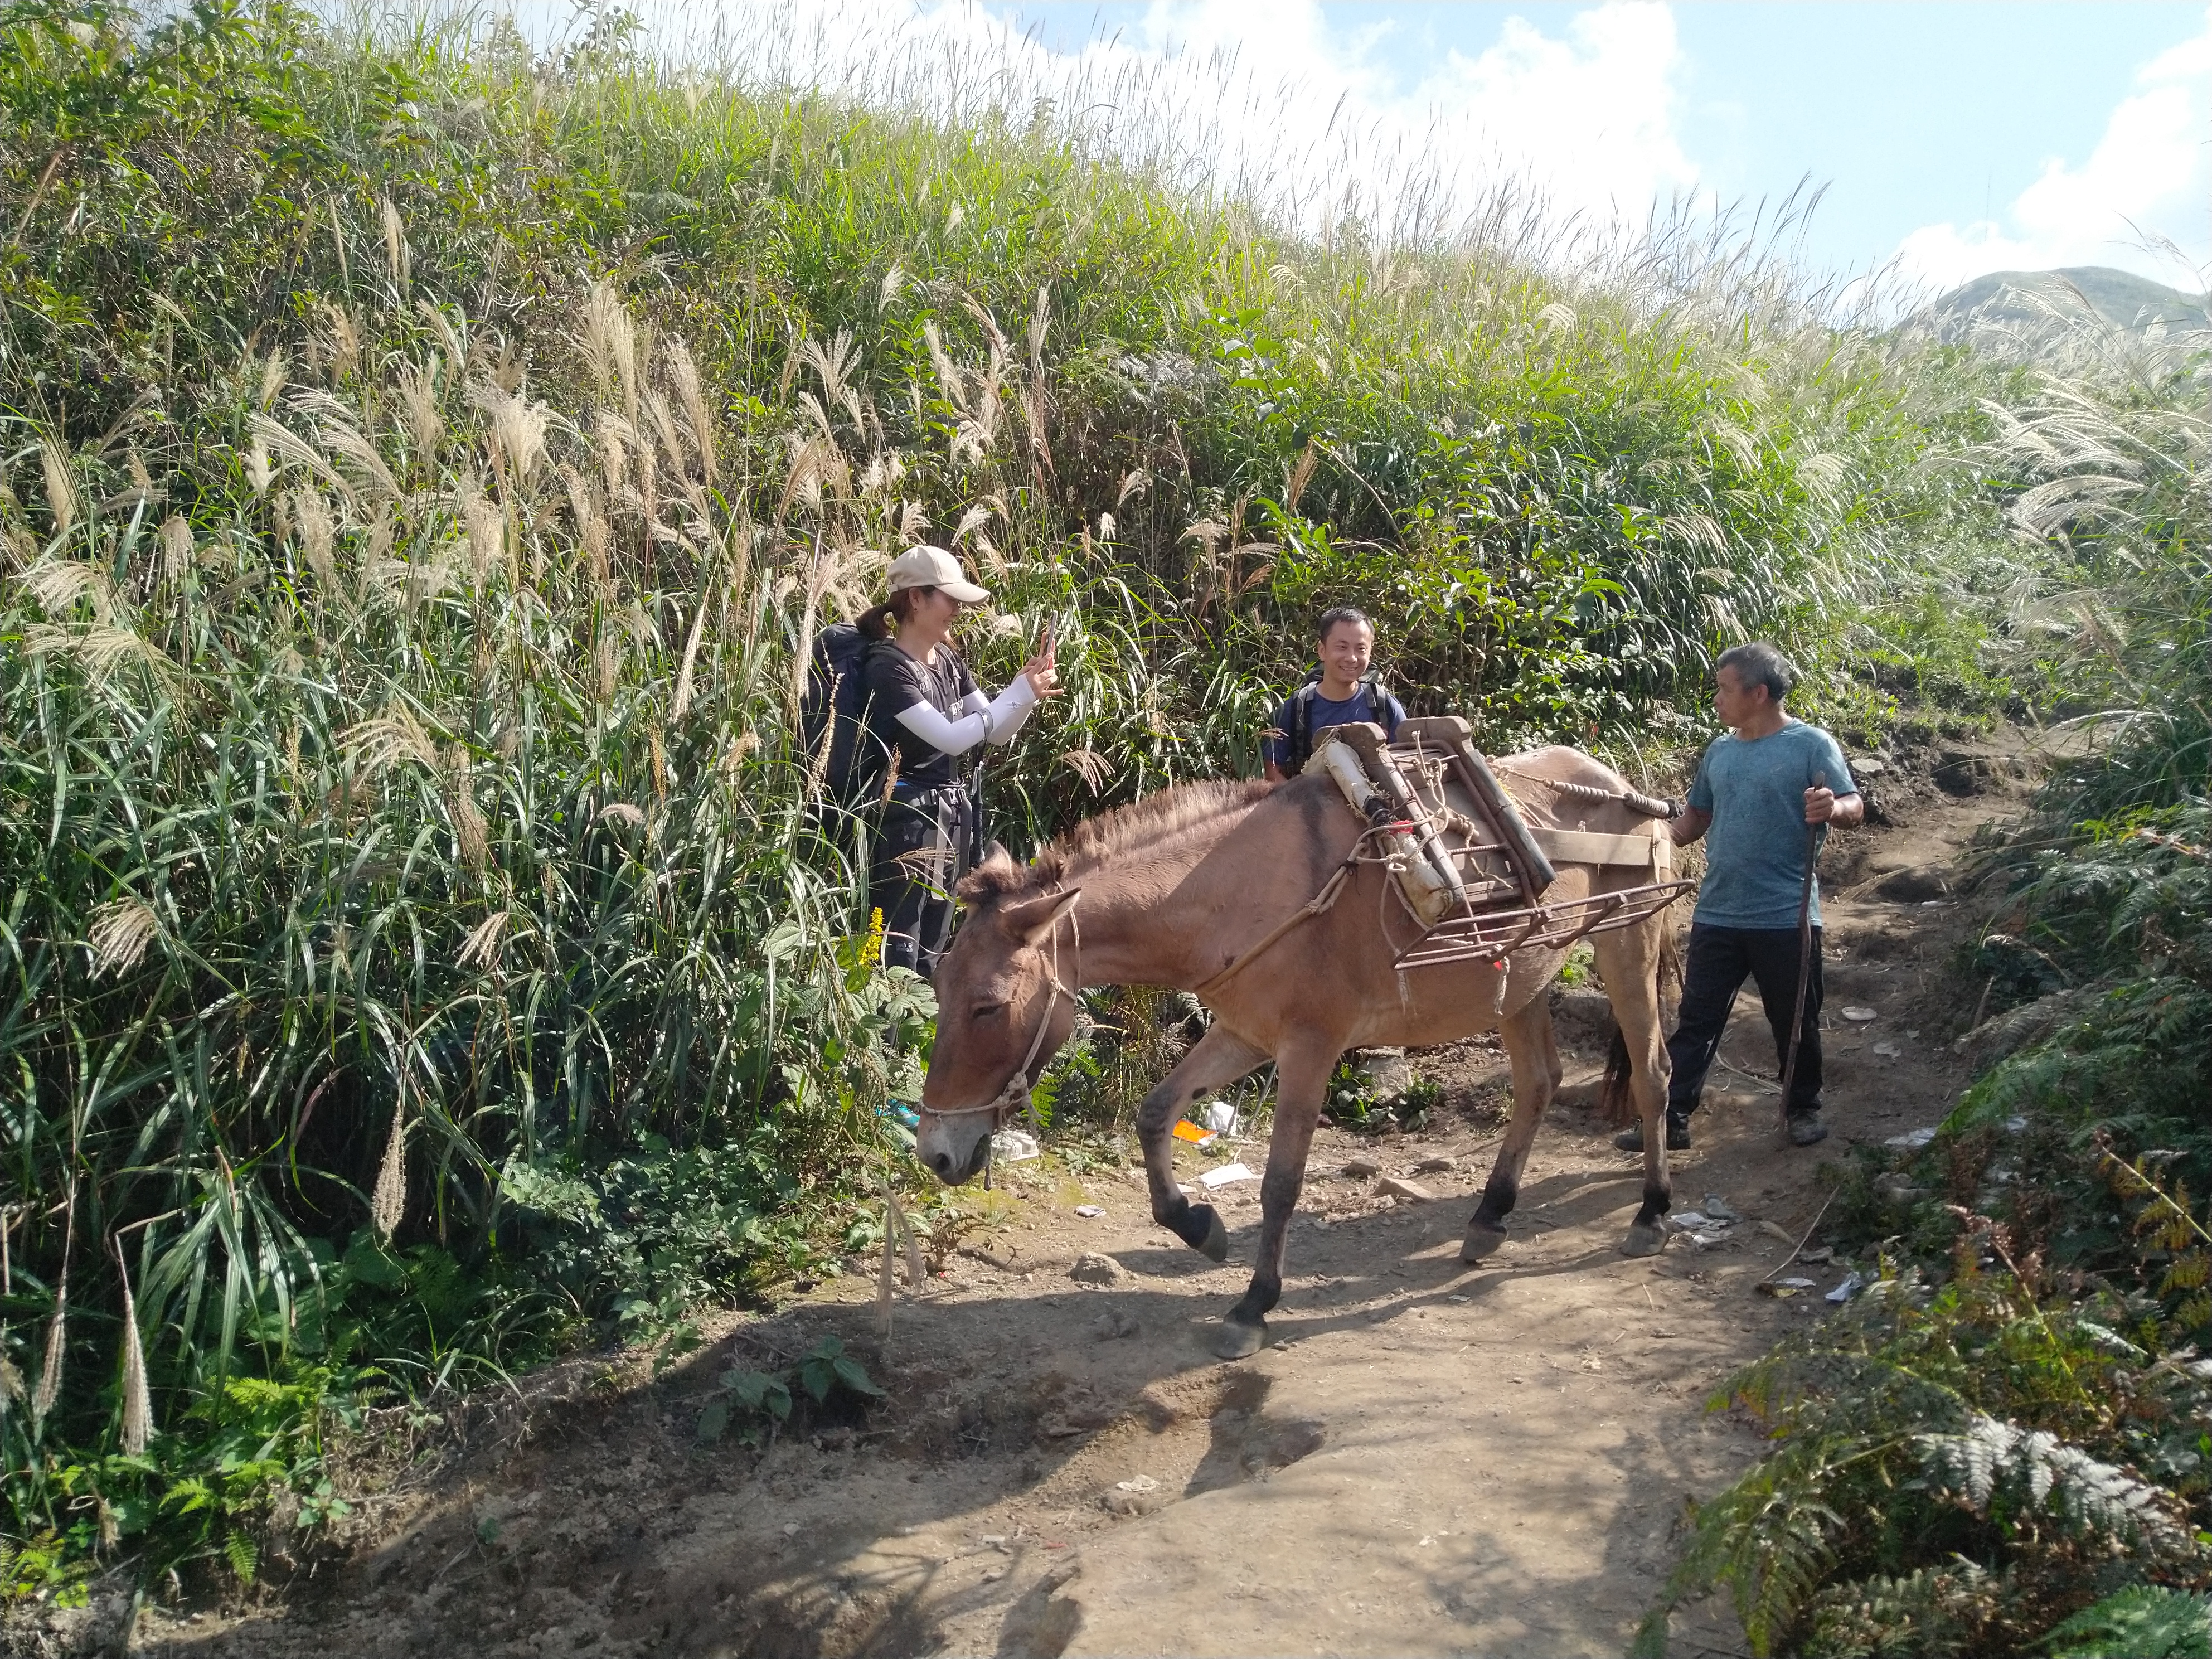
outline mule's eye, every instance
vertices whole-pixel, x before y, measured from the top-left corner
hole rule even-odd
[[[994,1001],[976,1005],[970,1018],[979,1020],[1004,1014],[1006,1005],[1003,1001]]]

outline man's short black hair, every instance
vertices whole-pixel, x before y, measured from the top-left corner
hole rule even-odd
[[[1781,703],[1798,681],[1798,672],[1783,653],[1770,642],[1760,641],[1737,645],[1723,653],[1715,663],[1716,674],[1721,668],[1735,668],[1741,685],[1747,690],[1756,685],[1765,685],[1772,702]]]
[[[1364,612],[1356,607],[1342,606],[1333,608],[1322,613],[1318,621],[1316,635],[1316,641],[1325,643],[1334,629],[1340,623],[1354,623],[1367,626],[1373,632],[1373,624]]]

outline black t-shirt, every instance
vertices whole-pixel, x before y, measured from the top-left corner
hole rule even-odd
[[[901,724],[896,718],[902,712],[925,702],[950,720],[961,718],[965,696],[980,690],[963,659],[948,646],[939,646],[933,667],[915,660],[892,640],[873,641],[867,650],[863,671],[867,693],[866,724],[870,737],[886,755],[892,748],[899,750],[899,780],[919,788],[957,782],[956,761]]]

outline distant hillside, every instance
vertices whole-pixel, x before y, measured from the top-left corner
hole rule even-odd
[[[2107,267],[2074,267],[2043,271],[1999,271],[1980,276],[1933,301],[1922,316],[1946,342],[1958,338],[1977,323],[2036,324],[2048,314],[2034,301],[2044,299],[2064,314],[2075,312],[2084,301],[2107,325],[2139,331],[2159,321],[2171,327],[2205,327],[2207,301],[2134,274]]]

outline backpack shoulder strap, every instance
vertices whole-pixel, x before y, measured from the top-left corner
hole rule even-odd
[[[1370,710],[1378,725],[1382,721],[1387,703],[1392,700],[1390,692],[1378,671],[1371,671],[1362,678],[1361,686],[1368,693]]]
[[[1312,707],[1318,692],[1317,682],[1309,681],[1299,687],[1291,698],[1291,716],[1287,746],[1289,758],[1301,768],[1312,755]]]

